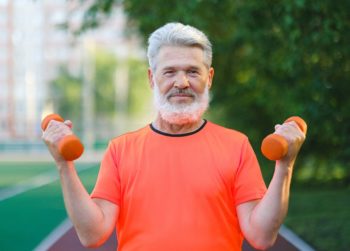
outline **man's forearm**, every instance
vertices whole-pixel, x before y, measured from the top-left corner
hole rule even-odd
[[[62,166],[58,166],[62,188],[65,206],[68,214],[72,222],[83,245],[89,246],[91,242],[92,243],[98,242],[101,237],[101,233],[103,233],[103,213],[96,203],[92,200],[85,188],[81,182],[77,173],[74,166],[73,162],[67,162],[58,165],[64,165]]]
[[[260,202],[256,206],[252,212],[250,219],[250,222],[253,229],[258,229],[259,233],[261,237],[274,242],[277,236],[280,227],[283,221],[287,214],[289,201],[290,187],[292,175],[293,168],[293,164],[288,165],[287,167],[285,163],[277,162],[274,174],[267,191],[265,195]]]

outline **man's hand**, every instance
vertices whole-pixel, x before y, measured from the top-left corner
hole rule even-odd
[[[296,122],[292,121],[290,121],[280,125],[279,124],[275,126],[275,133],[285,138],[288,143],[288,151],[286,155],[280,160],[278,160],[279,164],[283,164],[289,166],[294,163],[300,149],[306,137],[305,133],[300,129]]]
[[[45,131],[43,132],[42,137],[43,140],[47,146],[50,153],[53,157],[58,167],[67,162],[61,155],[58,150],[58,144],[60,140],[64,137],[68,135],[72,135],[72,126],[73,126],[72,122],[68,120],[62,123],[54,120],[51,120],[48,125]]]

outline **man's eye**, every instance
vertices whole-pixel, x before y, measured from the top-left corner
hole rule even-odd
[[[194,70],[191,70],[187,72],[191,75],[198,75],[198,71]]]
[[[166,71],[165,70],[164,75],[168,76],[174,74],[174,71],[168,70],[170,71]]]

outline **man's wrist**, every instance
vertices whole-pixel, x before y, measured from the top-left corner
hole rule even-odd
[[[294,161],[292,162],[277,161],[276,164],[275,169],[277,170],[274,170],[284,175],[288,175],[292,174],[294,165]]]
[[[69,169],[74,168],[74,166],[73,161],[58,161],[60,162],[56,162],[57,170],[58,168],[59,172],[63,172],[61,171]]]

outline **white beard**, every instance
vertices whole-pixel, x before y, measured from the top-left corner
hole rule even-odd
[[[202,116],[209,106],[209,91],[208,84],[205,88],[203,94],[197,94],[190,89],[184,90],[171,89],[167,94],[163,95],[160,92],[158,85],[155,82],[154,87],[154,94],[153,96],[154,100],[154,104],[161,117],[166,121],[171,124],[184,125],[182,124],[192,123],[200,120]],[[177,103],[173,104],[168,100],[169,96],[180,91],[184,93],[192,95],[194,99],[192,103]]]

